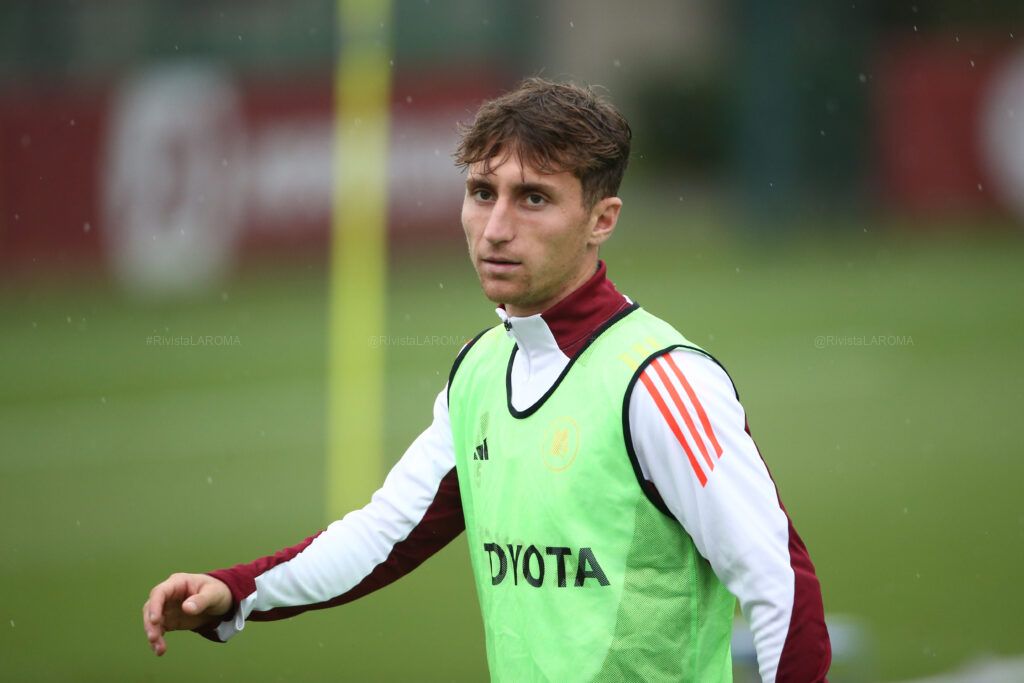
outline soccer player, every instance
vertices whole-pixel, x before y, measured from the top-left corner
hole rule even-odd
[[[500,323],[465,344],[435,402],[433,422],[412,444],[368,504],[300,543],[253,562],[203,574],[175,574],[154,588],[142,611],[146,634],[156,655],[166,652],[165,632],[188,628],[225,642],[251,621],[272,620],[352,601],[405,575],[465,530],[484,623],[489,670],[495,681],[731,681],[730,635],[736,600],[752,629],[762,680],[806,683],[825,680],[831,656],[819,584],[806,549],[791,523],[751,436],[731,378],[711,355],[615,289],[597,252],[615,229],[622,205],[617,191],[628,161],[631,133],[625,118],[589,89],[534,78],[480,108],[472,125],[463,131],[455,159],[467,172],[462,220],[472,262],[486,297],[497,304]]]

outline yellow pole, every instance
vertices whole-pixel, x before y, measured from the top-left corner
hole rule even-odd
[[[328,448],[326,474],[326,514],[330,521],[365,503],[380,482],[382,456],[384,345],[379,338],[386,333],[387,172],[391,78],[391,4],[389,0],[337,0],[339,48],[335,79],[335,109],[333,163],[333,198],[329,306]]]

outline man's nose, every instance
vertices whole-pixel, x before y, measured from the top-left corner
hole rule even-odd
[[[515,235],[513,207],[509,201],[500,197],[495,203],[488,217],[483,236],[488,241],[496,244],[510,241]]]

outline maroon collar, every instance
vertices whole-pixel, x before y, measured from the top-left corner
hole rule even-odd
[[[617,313],[631,305],[606,276],[606,263],[599,261],[597,270],[592,277],[562,300],[543,312],[540,316],[548,326],[562,352],[571,359],[599,327]]]

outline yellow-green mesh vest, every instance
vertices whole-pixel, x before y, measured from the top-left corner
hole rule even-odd
[[[698,349],[667,324],[635,306],[609,322],[567,368],[550,392],[527,411],[514,411],[508,397],[508,381],[515,345],[500,325],[485,332],[463,352],[452,373],[449,386],[449,405],[458,476],[473,570],[483,617],[490,674],[496,681],[692,681],[704,683],[732,680],[730,638],[735,602],[677,521],[659,509],[640,486],[636,461],[624,427],[627,393],[652,357],[675,345]]]

